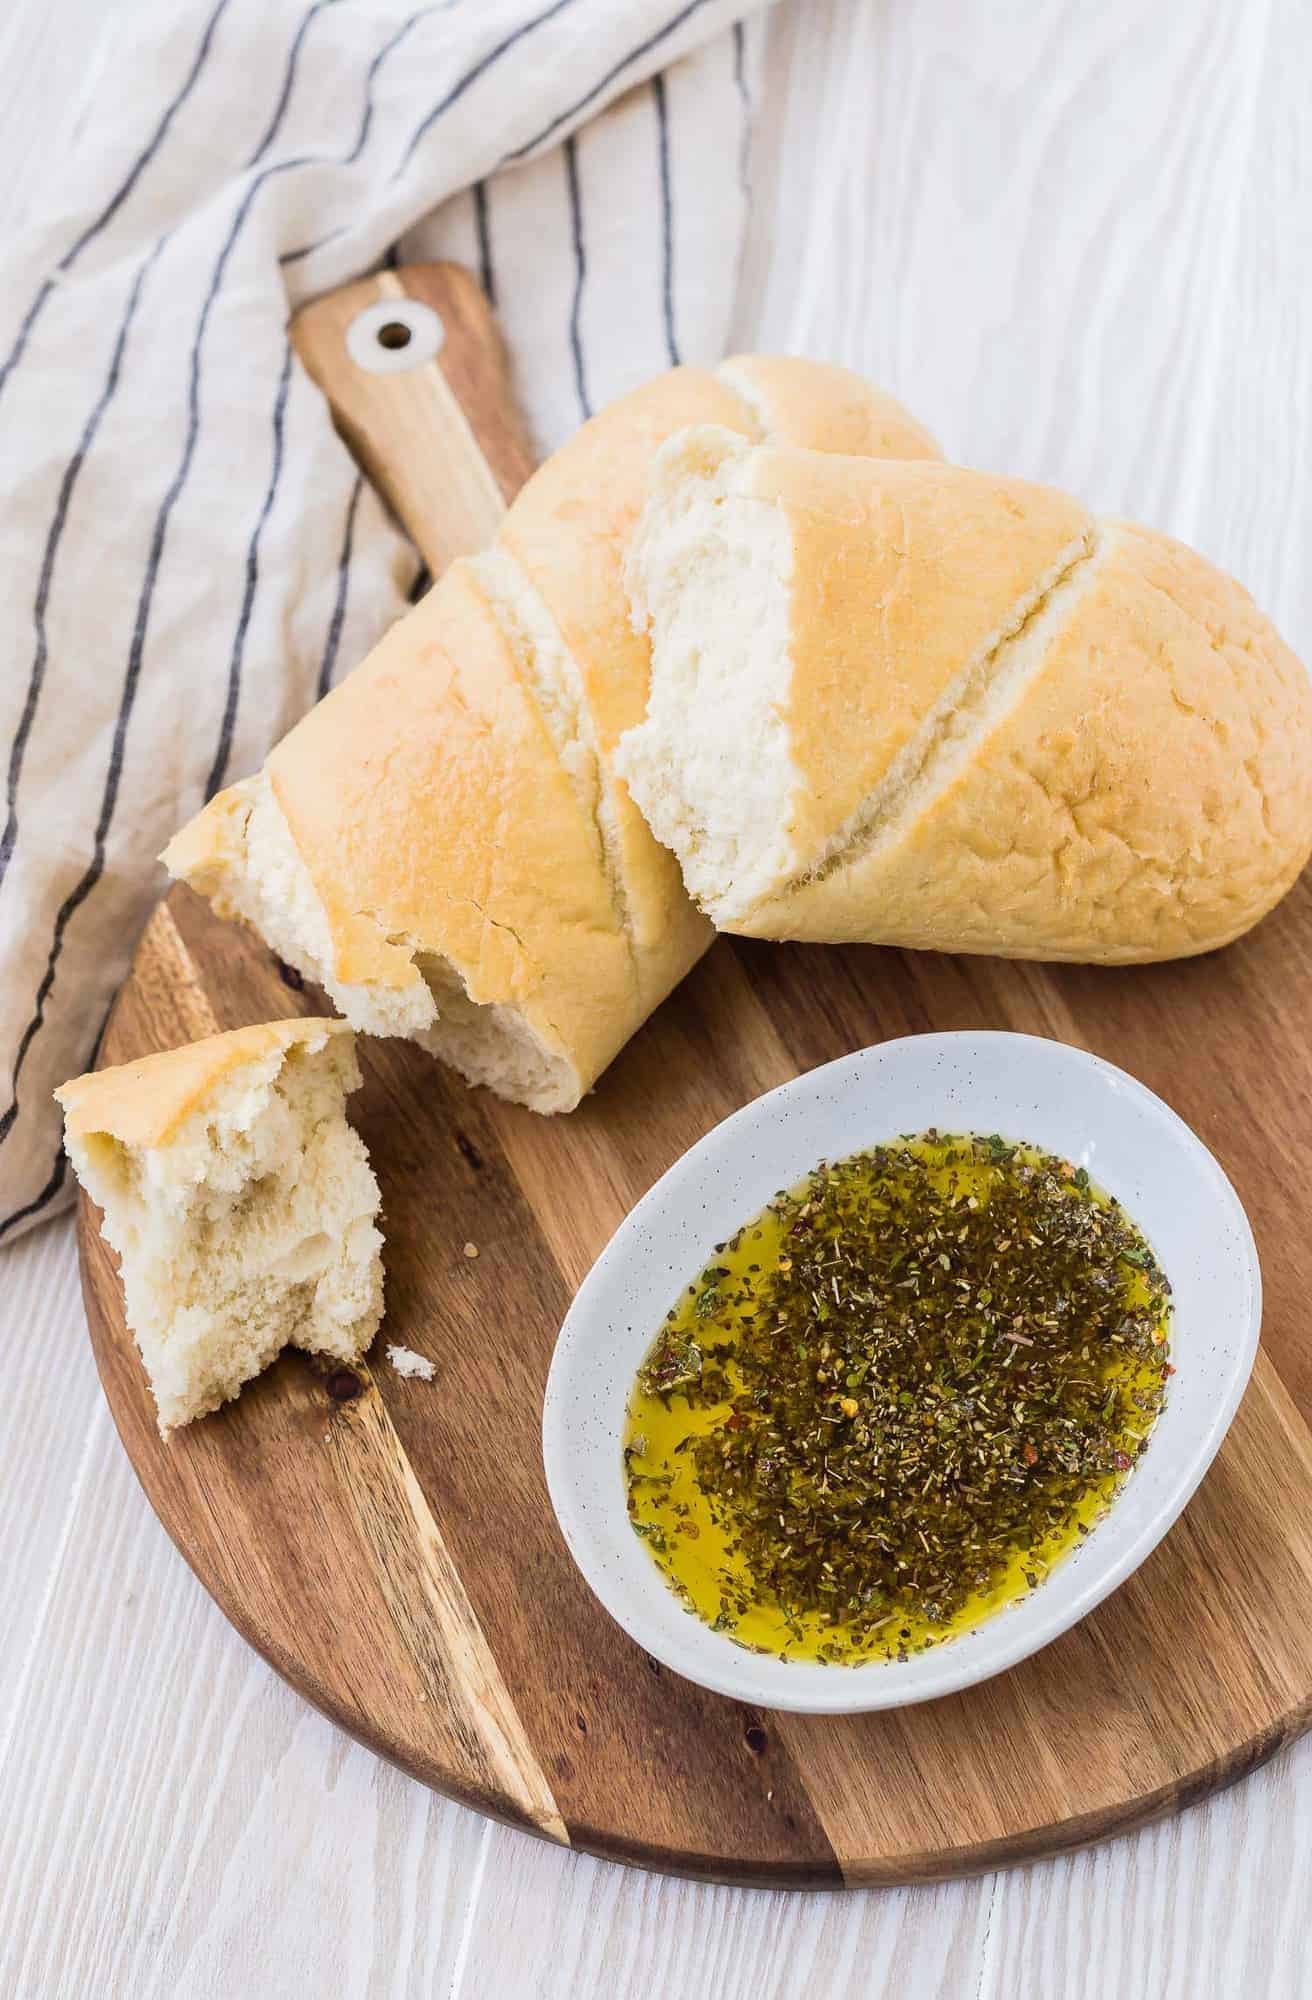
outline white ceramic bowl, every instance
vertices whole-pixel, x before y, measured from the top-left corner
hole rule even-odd
[[[854,1713],[912,1703],[958,1691],[1013,1665],[1064,1632],[1126,1579],[1170,1528],[1199,1484],[1235,1413],[1255,1357],[1261,1313],[1260,1270],[1247,1218],[1230,1183],[1196,1136],[1159,1098],[1115,1066],[1064,1044],[1020,1035],[984,1032],[932,1034],[888,1042],[841,1059],[768,1093],[722,1123],[674,1165],[629,1215],[588,1275],[563,1325],[547,1385],[543,1425],[545,1466],[552,1503],[572,1555],[604,1607],[641,1646],[674,1671],[718,1692],[767,1708]],[[825,1666],[754,1655],[683,1609],[627,1520],[621,1442],[625,1404],[635,1373],[669,1306],[724,1240],[814,1165],[932,1125],[949,1132],[1001,1132],[1072,1160],[1121,1201],[1149,1239],[1174,1289],[1171,1380],[1164,1410],[1145,1450],[1103,1523],[1029,1595],[958,1638],[904,1661]]]

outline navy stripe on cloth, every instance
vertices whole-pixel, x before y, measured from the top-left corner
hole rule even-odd
[[[435,4],[426,6],[407,18],[395,35],[373,58],[366,80],[366,103],[360,131],[352,151],[335,163],[342,166],[351,165],[360,157],[368,138],[373,116],[372,85],[381,63],[421,20],[449,10],[450,0],[436,0]],[[281,267],[287,267],[307,258],[348,232],[350,225],[342,224],[312,241],[280,254],[278,261]],[[288,166],[306,165],[310,155],[294,161],[280,163],[268,172],[282,171]]]
[[[37,990],[34,1010],[18,1046],[13,1075],[13,1098],[0,1120],[0,1145],[6,1140],[19,1112],[18,1088],[26,1056],[43,1022],[45,1005],[54,984],[67,927],[104,874],[107,841],[118,799],[128,730],[133,712],[155,590],[172,513],[189,474],[200,430],[200,354],[205,332],[229,252],[248,205],[243,204],[211,280],[190,354],[186,433],[183,454],[157,514],[138,605],[112,743],[110,761],[95,832],[91,862],[58,911],[45,971]]]
[[[593,409],[587,385],[585,362],[581,333],[581,309],[587,269],[582,220],[582,209],[576,140],[572,135],[563,146],[575,267],[575,276],[570,315],[570,343],[579,405],[584,421],[592,417]]]
[[[44,1209],[58,1194],[66,1176],[68,1161],[62,1147],[57,1156],[50,1178],[35,1198],[12,1212],[0,1222],[0,1238],[4,1237],[9,1231]]]
[[[5,828],[0,835],[0,886],[4,880],[18,833],[17,800],[24,760],[44,683],[47,656],[46,617],[55,564],[73,493],[104,415],[119,386],[122,359],[145,278],[172,237],[170,231],[159,238],[138,269],[119,330],[105,387],[92,411],[77,448],[64,471],[51,527],[47,540],[34,610],[37,644],[27,694],[11,749],[6,789],[7,813]],[[297,29],[296,43],[325,0],[314,0]],[[280,115],[285,112],[289,91],[279,99]],[[210,27],[219,17],[217,9]]]
[[[652,80],[657,123],[662,225],[663,316],[667,354],[671,366],[679,365],[681,358],[675,328],[673,266],[674,262],[673,217],[668,114],[664,76],[657,74]]]
[[[44,1208],[58,1193],[66,1177],[68,1162],[65,1152],[61,1149],[56,1158],[55,1164],[47,1184],[34,1199],[13,1212],[0,1223],[0,1240],[10,1230]],[[105,1010],[87,1059],[87,1070],[95,1069],[114,1005],[112,1000]]]
[[[501,165],[520,160],[546,142],[566,124],[593,103],[600,94],[628,68],[666,39],[705,4],[708,0],[691,0],[660,29],[634,48],[608,71],[585,95],[559,114],[533,138],[503,156]]]
[[[336,595],[321,662],[316,696],[321,700],[333,684],[333,676],[345,616],[357,509],[363,488],[363,476],[357,472],[347,507],[343,536],[338,562]]]
[[[103,230],[129,197],[146,169],[158,153],[177,113],[189,98],[206,64],[219,21],[230,0],[219,0],[207,22],[191,68],[181,87],[165,108],[154,133],[121,184],[97,216],[83,231],[56,266],[57,273],[66,274],[83,250]],[[56,287],[55,277],[44,280],[22,322],[13,349],[0,367],[0,395],[21,358],[32,330],[47,300]]]
[[[733,34],[734,62],[734,78],[742,108],[742,127],[739,151],[739,182],[746,209],[751,209],[750,152],[751,148],[752,102],[746,75],[745,52],[745,26],[740,20],[734,23]]]
[[[348,232],[348,225],[340,225],[319,238],[285,253],[281,253],[278,260],[280,267],[286,267],[304,260]]]
[[[303,44],[316,15],[327,5],[333,4],[333,0],[316,0],[316,4],[303,16],[290,47],[284,71],[281,89],[263,136],[246,161],[247,170],[257,165],[276,138],[287,110],[294,86],[297,67]]]
[[[490,195],[487,181],[479,180],[473,190],[480,284],[490,303],[496,304],[495,274],[491,242]]]
[[[434,124],[464,93],[470,86],[505,54],[529,34],[574,4],[574,0],[553,0],[553,4],[531,20],[522,23],[467,71],[430,110],[412,135],[392,176],[393,181],[404,172],[416,150]]]
[[[54,515],[45,546],[34,607],[36,642],[26,697],[11,747],[6,786],[6,821],[0,837],[0,885],[4,881],[18,835],[18,794],[24,759],[42,691],[48,658],[47,614],[56,561],[75,488],[101,422],[119,386],[124,353],[147,277],[168,239],[162,236],[149,256],[138,268],[117,334],[110,366],[98,399],[89,416],[77,448],[63,471]]]
[[[133,712],[155,590],[172,513],[189,475],[200,430],[201,353],[214,303],[221,288],[229,258],[260,188],[273,176],[322,161],[307,155],[275,163],[253,176],[244,193],[215,266],[201,312],[190,354],[186,433],[182,457],[157,515],[133,632],[90,864],[57,912],[46,967],[36,993],[33,1012],[19,1042],[14,1065],[11,1102],[0,1118],[0,1145],[6,1140],[20,1112],[19,1085],[26,1058],[44,1021],[46,1003],[53,988],[68,926],[104,874],[107,842],[120,790],[127,735]],[[432,6],[410,17],[377,53],[367,71],[360,133],[344,164],[357,157],[367,139],[373,115],[373,86],[379,66],[424,14],[441,10]],[[52,1199],[60,1184],[53,1179],[44,1200]]]
[[[245,644],[259,580],[259,543],[275,500],[283,463],[285,415],[292,374],[293,348],[287,339],[272,416],[272,447],[270,477],[248,547],[244,588],[230,660],[227,691],[218,744],[203,796],[208,800],[222,787],[230,755],[238,705]]]

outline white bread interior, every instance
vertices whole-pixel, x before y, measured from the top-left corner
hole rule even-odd
[[[74,1080],[56,1093],[66,1111],[66,1145],[78,1178],[103,1211],[103,1233],[120,1257],[127,1319],[141,1351],[164,1436],[229,1400],[289,1344],[348,1363],[359,1359],[373,1338],[383,1313],[379,1189],[362,1142],[344,1118],[344,1097],[361,1081],[351,1034],[340,1022],[300,1021],[245,1030]]]
[[[513,1004],[472,999],[459,969],[444,957],[422,953],[416,961],[435,1008],[432,1024],[413,1036],[420,1046],[452,1067],[467,1083],[487,1087],[497,1095],[545,1116],[575,1109],[588,1086],[575,1063],[564,1053],[551,1049]]]
[[[1182,546],[1124,523],[1095,521],[1060,493],[953,468],[900,465],[753,445],[717,427],[697,427],[670,438],[655,459],[650,499],[630,545],[626,574],[636,626],[650,638],[652,665],[646,717],[621,738],[617,765],[655,832],[675,853],[692,894],[718,927],[751,935],[1121,963],[1188,955],[1228,942],[1259,920],[1292,883],[1312,848],[1312,697],[1307,674],[1240,587]]]
[[[645,721],[622,737],[617,765],[658,840],[675,852],[691,895],[720,928],[792,872],[800,860],[789,808],[803,780],[790,752],[785,714],[789,685],[789,594],[792,577],[792,541],[784,513],[744,490],[750,447],[727,430],[706,426],[681,432],[656,455],[651,495],[626,568],[635,625],[652,637],[653,662]]]

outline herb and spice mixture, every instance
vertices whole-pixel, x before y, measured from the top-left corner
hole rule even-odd
[[[624,1457],[629,1519],[687,1608],[749,1647],[789,1658],[838,1663],[907,1656],[963,1631],[1036,1585],[1106,1510],[1159,1415],[1169,1374],[1169,1283],[1125,1210],[1068,1163],[1003,1138],[928,1132],[817,1169],[729,1241],[669,1314],[639,1373],[628,1405]]]

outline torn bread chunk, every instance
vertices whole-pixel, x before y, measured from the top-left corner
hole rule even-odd
[[[699,426],[671,438],[656,459],[653,491],[630,548],[628,576],[636,625],[651,638],[652,671],[645,718],[622,737],[617,766],[657,836],[674,851],[693,896],[719,927],[747,935],[1103,962],[1146,961],[1203,952],[1241,935],[1288,889],[1312,849],[1312,692],[1306,672],[1242,588],[1181,545],[1125,523],[1098,521],[1056,490],[940,464],[886,462],[749,444],[726,430]]]
[[[342,1021],[300,1019],[244,1028],[72,1080],[55,1093],[64,1110],[66,1149],[81,1183],[103,1212],[102,1233],[119,1255],[127,1314],[154,1394],[161,1436],[220,1407],[290,1345],[349,1364],[359,1359],[375,1335],[383,1310],[379,1192],[363,1143],[345,1119],[345,1096],[361,1082],[352,1033]]]

